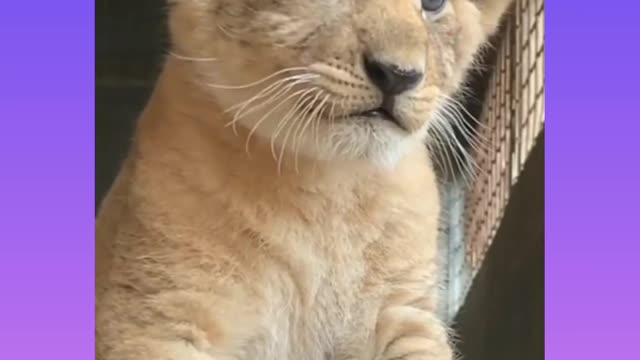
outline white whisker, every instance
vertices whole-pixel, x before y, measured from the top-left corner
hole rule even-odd
[[[476,124],[484,128],[487,128],[487,125],[483,123],[470,113],[458,100],[453,97],[449,96],[445,94],[442,94],[443,97],[448,100],[454,103],[455,104],[466,113],[466,115],[470,117]]]
[[[440,139],[444,141],[447,148],[443,151],[452,170],[452,174],[454,173],[453,168],[454,170],[453,163],[455,163],[460,170],[462,178],[466,185],[470,187],[472,180],[473,182],[474,174],[473,169],[469,169],[469,163],[475,164],[464,148],[459,143],[447,119],[437,115],[434,119],[434,128],[438,133]],[[452,158],[454,162],[451,161]]]
[[[443,110],[447,120],[456,124],[461,131],[461,135],[469,142],[469,144],[476,152],[481,153],[487,150],[485,143],[478,140],[485,140],[484,137],[480,137],[471,132],[467,127],[472,125],[466,124],[463,119],[462,119],[455,114],[451,113],[452,110],[445,108]],[[462,115],[458,113],[460,116]]]
[[[207,86],[217,89],[224,89],[229,90],[244,89],[252,87],[265,82],[284,73],[295,71],[308,71],[308,68],[304,67],[289,67],[291,68],[286,68],[275,72],[263,78],[247,84],[239,85],[226,85],[207,83]]]
[[[271,137],[270,144],[271,150],[274,160],[278,161],[278,157],[276,153],[275,145],[275,141],[284,127],[295,115],[298,110],[307,103],[307,101],[311,100],[309,94],[311,94],[315,91],[318,91],[314,88],[307,90],[301,94],[299,98],[294,105],[290,110],[279,122]]]
[[[197,62],[207,62],[220,61],[216,58],[209,58],[193,57],[182,55],[176,53],[169,50],[168,55],[170,55],[170,56],[180,60],[190,61]]]
[[[231,122],[225,126],[233,126],[235,132],[235,125],[239,120],[247,115],[256,111],[286,95],[286,93],[296,85],[308,82],[306,79],[300,79],[296,80],[291,78],[285,78],[273,84],[247,101],[243,102],[243,104],[236,112]],[[250,107],[251,104],[260,98],[266,96],[274,91],[275,93],[265,100]],[[288,81],[292,82],[289,84],[285,85]]]
[[[445,109],[457,124],[465,130],[466,130],[466,133],[470,133],[473,138],[477,138],[482,140],[486,142],[487,140],[473,125],[469,124],[465,121],[464,115],[461,113],[459,108],[453,104],[445,102]]]
[[[249,144],[250,140],[254,133],[263,121],[265,120],[273,113],[284,104],[296,96],[299,96],[308,90],[304,89],[296,92],[290,95],[281,101],[268,112],[259,119],[249,133],[245,145],[245,149],[248,155],[249,153]]]
[[[234,122],[235,122],[251,113],[255,112],[269,104],[278,99],[284,95],[292,88],[297,84],[300,84],[306,81],[301,80],[297,80],[290,84],[285,85],[287,81],[282,81],[269,91],[259,96],[255,96],[252,98],[239,109],[235,112],[234,117]],[[257,100],[270,94],[271,96],[263,101],[252,106],[248,106]]]
[[[309,117],[301,129],[297,141],[294,141],[295,163],[295,167],[297,171],[298,168],[298,155],[300,144],[303,138],[306,128],[311,124],[315,122],[319,123],[321,118],[321,114],[324,106],[330,95],[326,95],[320,102],[318,106],[312,105],[312,107],[315,107],[314,111],[310,113]],[[313,104],[320,99],[318,97],[324,93],[321,90],[314,100]]]
[[[446,119],[443,119],[444,128],[446,129],[449,135],[447,138],[449,140],[453,139],[453,142],[460,151],[459,152],[454,150],[454,154],[459,154],[459,156],[464,156],[464,160],[465,166],[463,170],[467,170],[467,173],[472,176],[472,179],[475,180],[476,176],[476,171],[482,173],[485,171],[481,168],[480,168],[473,158],[459,142],[454,133],[452,128],[450,124],[446,122]]]
[[[286,145],[288,141],[289,136],[294,127],[290,126],[286,133],[282,143],[278,160],[278,171],[280,174],[282,167],[282,162],[286,148]],[[312,106],[316,99],[317,99],[318,95],[312,99],[313,100],[307,104],[301,113],[297,121],[301,121],[299,119],[304,119],[304,118],[308,112],[312,109]]]

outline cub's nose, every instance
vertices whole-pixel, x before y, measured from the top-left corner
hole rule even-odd
[[[423,72],[413,69],[404,69],[395,64],[390,64],[378,61],[370,57],[365,56],[364,61],[364,65],[367,75],[374,85],[379,88],[385,97],[391,97],[403,93],[416,87],[424,76]]]

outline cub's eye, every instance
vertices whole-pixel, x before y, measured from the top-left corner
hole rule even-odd
[[[422,7],[424,11],[432,13],[437,13],[441,11],[444,7],[446,4],[447,0],[422,0]]]

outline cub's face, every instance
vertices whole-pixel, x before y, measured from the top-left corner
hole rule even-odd
[[[171,10],[171,30],[174,56],[189,66],[195,84],[201,87],[226,111],[228,125],[246,128],[251,134],[270,141],[275,158],[282,158],[282,153],[291,152],[322,160],[341,159],[364,159],[383,166],[392,165],[412,142],[422,142],[429,127],[439,115],[439,111],[460,85],[476,51],[494,29],[500,10],[485,14],[483,9],[509,0],[174,0]]]

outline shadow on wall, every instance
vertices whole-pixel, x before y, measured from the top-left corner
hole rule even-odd
[[[544,130],[539,137],[511,194],[511,198],[505,210],[505,215],[492,244],[474,281],[463,305],[454,321],[455,331],[459,337],[458,347],[464,360],[537,360],[544,359],[544,153]]]

